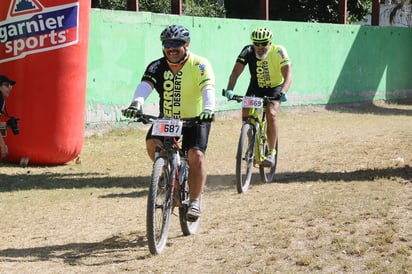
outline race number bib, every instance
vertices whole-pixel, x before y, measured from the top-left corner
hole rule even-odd
[[[263,99],[259,97],[248,97],[244,96],[242,102],[242,107],[245,108],[262,108],[263,106]]]
[[[181,135],[183,123],[181,120],[177,119],[158,119],[160,120],[156,120],[153,122],[152,135],[156,136],[175,137],[180,137]]]

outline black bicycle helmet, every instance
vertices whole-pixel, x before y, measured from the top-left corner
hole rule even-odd
[[[165,42],[163,41],[172,40],[178,40],[186,42],[190,42],[190,34],[188,29],[183,26],[179,25],[172,25],[167,27],[161,32],[160,39],[163,44]]]

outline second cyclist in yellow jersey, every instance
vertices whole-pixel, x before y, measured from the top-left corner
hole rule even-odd
[[[234,94],[233,90],[236,84],[238,78],[242,73],[246,65],[249,65],[250,79],[249,85],[246,92],[246,96],[269,97],[278,97],[279,99],[273,100],[268,104],[266,109],[267,119],[267,128],[269,152],[262,164],[269,166],[274,164],[276,152],[276,144],[278,136],[278,124],[277,117],[280,107],[280,102],[287,102],[287,93],[292,81],[292,74],[291,63],[285,47],[272,44],[272,31],[266,28],[256,28],[251,35],[252,44],[244,47],[238,57],[229,78],[226,95],[230,100]],[[246,119],[249,110],[244,109],[242,113],[243,118]]]
[[[265,54],[265,58],[261,59],[257,58],[253,45],[245,46],[237,59],[238,63],[244,66],[249,65],[250,77],[251,77],[248,89],[252,94],[255,90],[256,97],[259,95],[260,90],[268,89],[269,90],[283,84],[285,79],[281,72],[281,68],[290,64],[290,61],[286,49],[281,45],[277,45],[271,44],[268,48]]]

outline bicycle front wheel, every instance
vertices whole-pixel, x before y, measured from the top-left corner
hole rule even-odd
[[[249,187],[252,176],[254,155],[254,148],[255,136],[252,124],[245,123],[241,129],[241,133],[239,138],[238,147],[236,158],[236,179],[237,189],[238,193],[242,193],[247,191]]]
[[[171,197],[172,193],[171,188],[171,180],[173,180],[172,172],[168,166],[168,160],[160,157],[155,160],[153,168],[147,203],[147,209],[146,224],[148,245],[151,253],[155,255],[162,253],[166,245],[170,224],[170,219],[172,208],[172,201]]]
[[[264,183],[268,183],[272,182],[275,176],[275,175],[277,164],[279,150],[278,149],[278,141],[277,139],[275,147],[276,151],[276,154],[274,158],[274,164],[270,167],[266,167],[261,164],[259,166],[259,170],[261,179]],[[266,142],[261,146],[264,146],[262,150],[260,150],[265,152],[265,155],[267,155],[268,149],[267,142]]]

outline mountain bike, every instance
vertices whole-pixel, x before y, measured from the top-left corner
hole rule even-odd
[[[186,216],[189,205],[189,191],[188,179],[189,167],[187,155],[187,151],[183,150],[178,140],[182,133],[183,126],[187,127],[194,126],[199,122],[199,117],[185,119],[165,118],[144,114],[140,114],[135,121],[146,124],[153,123],[152,135],[165,137],[164,145],[156,147],[154,160],[147,202],[146,226],[148,246],[151,254],[156,255],[163,252],[167,242],[170,225],[170,219],[173,212],[174,208],[178,208],[178,212],[181,230],[185,236],[197,233],[200,222],[200,217],[195,221],[188,220]]]
[[[275,146],[276,152],[274,165],[267,167],[262,164],[268,151],[267,137],[266,106],[270,101],[279,99],[281,97],[251,97],[234,95],[231,100],[234,100],[242,103],[242,108],[246,108],[250,110],[247,119],[242,126],[237,148],[236,161],[236,184],[238,193],[243,193],[247,191],[251,181],[253,169],[254,166],[258,166],[261,180],[266,183],[273,181],[277,165],[278,155],[278,139]],[[226,92],[224,89],[221,94],[225,96]]]

